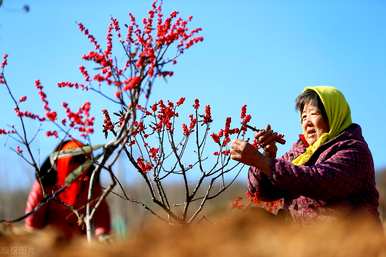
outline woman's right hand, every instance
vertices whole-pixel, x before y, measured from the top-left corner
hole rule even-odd
[[[256,141],[264,150],[264,156],[272,158],[276,158],[277,150],[277,148],[274,135],[270,125],[267,125],[267,128],[258,132],[255,133],[255,137]]]

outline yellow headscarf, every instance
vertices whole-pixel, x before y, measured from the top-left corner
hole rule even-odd
[[[308,89],[315,91],[317,93],[321,100],[326,112],[330,129],[328,133],[322,134],[318,140],[311,145],[307,147],[306,151],[293,160],[292,163],[297,166],[304,165],[321,145],[336,137],[344,130],[352,124],[351,113],[350,108],[345,98],[341,92],[334,87],[328,86],[315,86],[313,87],[306,87],[303,92]]]

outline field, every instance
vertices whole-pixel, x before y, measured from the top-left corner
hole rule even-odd
[[[266,214],[255,208],[246,210],[230,209],[230,200],[243,194],[246,185],[236,183],[233,188],[208,206],[207,214],[208,219],[204,219],[199,223],[187,226],[171,226],[153,219],[142,210],[129,205],[115,197],[110,198],[109,202],[113,216],[119,216],[123,218],[124,229],[120,231],[115,227],[114,232],[109,241],[88,243],[85,238],[78,238],[71,241],[66,240],[53,230],[47,229],[43,231],[35,232],[25,231],[23,224],[5,225],[0,225],[0,256],[140,256],[169,256],[219,256],[223,257],[232,256],[292,256],[332,256],[336,257],[343,256],[386,256],[386,239],[379,232],[363,221],[352,222],[332,220],[321,224],[315,224],[306,226],[290,225],[287,220],[275,218]],[[3,217],[15,217],[23,212],[27,192],[16,192],[12,194],[2,194],[0,209]],[[382,197],[384,191],[381,178],[384,173],[379,172],[378,183]],[[381,199],[381,211],[385,207]]]
[[[233,256],[281,256],[313,257],[320,256],[349,257],[362,256],[386,256],[386,242],[384,237],[376,230],[367,223],[363,222],[330,221],[306,226],[292,225],[282,220],[278,220],[255,209],[247,211],[233,210],[225,214],[217,216],[214,223],[204,220],[197,224],[186,226],[171,226],[157,221],[149,220],[137,231],[132,231],[126,240],[118,240],[113,237],[107,242],[99,242],[89,243],[84,239],[75,239],[70,242],[65,240],[58,234],[51,230],[29,233],[18,227],[3,226],[0,238],[0,256],[7,256],[107,256],[156,256],[160,257],[189,256],[220,256],[224,257]]]

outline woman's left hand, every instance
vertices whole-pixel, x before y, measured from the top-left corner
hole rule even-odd
[[[245,141],[244,141],[237,139],[232,142],[231,147],[230,153],[232,159],[243,163],[247,165],[256,167],[262,170],[263,172],[268,174],[270,172],[269,163],[269,158],[268,158],[264,156],[259,152],[258,152],[257,148]]]

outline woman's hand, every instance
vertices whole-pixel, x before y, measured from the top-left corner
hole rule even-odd
[[[277,150],[277,148],[275,140],[275,136],[269,124],[266,129],[255,133],[255,140],[256,138],[258,144],[262,146],[264,150],[264,156],[272,158],[276,158]]]
[[[265,173],[268,175],[270,173],[270,169],[269,164],[270,158],[264,156],[259,152],[258,152],[257,148],[245,141],[244,141],[237,139],[232,142],[231,147],[230,153],[232,159],[243,163],[247,165],[256,167],[260,169]]]

